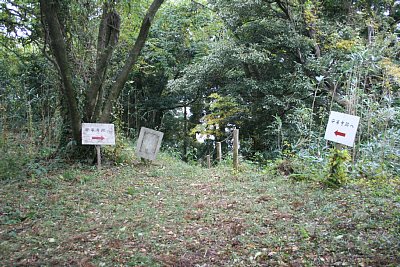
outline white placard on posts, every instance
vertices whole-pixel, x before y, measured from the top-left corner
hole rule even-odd
[[[325,136],[324,138],[327,140],[342,144],[348,146],[353,147],[357,130],[359,123],[360,117],[338,112],[331,111],[326,129]]]
[[[164,134],[164,133],[158,131],[143,127],[141,127],[141,129],[138,140],[136,150],[136,155],[142,158],[150,160],[155,160],[160,148],[162,139]]]
[[[114,124],[92,123],[82,123],[82,144],[85,145],[115,145],[115,137]]]

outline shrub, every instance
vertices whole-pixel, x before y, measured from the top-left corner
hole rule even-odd
[[[348,179],[348,172],[346,164],[351,158],[347,150],[341,150],[336,148],[332,148],[331,151],[328,164],[328,173],[327,178],[324,182],[327,186],[336,188],[346,184],[346,183]]]
[[[26,151],[23,146],[2,142],[0,144],[0,180],[15,179],[20,179],[25,177],[25,166],[29,161],[29,157]]]

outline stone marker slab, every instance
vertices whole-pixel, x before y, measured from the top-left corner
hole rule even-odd
[[[155,160],[160,148],[162,139],[164,134],[164,133],[147,128],[143,127],[142,126],[139,136],[136,149],[136,155],[142,158],[150,160]]]

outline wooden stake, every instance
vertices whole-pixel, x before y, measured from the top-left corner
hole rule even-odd
[[[217,142],[216,144],[217,154],[217,160],[219,164],[222,160],[222,149],[221,142]]]
[[[188,123],[187,108],[188,107],[184,106],[184,130],[183,149],[183,160],[184,162],[188,162],[188,143],[189,139],[188,132]]]
[[[210,155],[207,155],[207,164],[208,168],[211,168],[211,159]]]
[[[96,147],[97,157],[97,167],[99,171],[101,168],[101,146],[99,145],[94,146]]]
[[[334,145],[337,150],[342,150],[343,146],[342,144],[336,143]]]
[[[238,149],[239,151],[239,129],[234,129],[233,134],[233,166],[235,170],[238,170],[239,164],[239,160],[238,155],[239,157]]]

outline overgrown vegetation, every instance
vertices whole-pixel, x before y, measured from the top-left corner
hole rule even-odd
[[[400,100],[400,2],[393,0],[324,0],[196,0],[167,1],[157,0],[114,1],[59,0],[52,1],[0,0],[0,262],[5,265],[150,266],[270,266],[283,265],[318,266],[344,265],[359,266],[395,266],[399,264]],[[323,138],[330,110],[360,116],[354,148],[337,149]],[[114,123],[116,131],[116,146],[102,147],[103,171],[94,169],[94,148],[80,144],[80,123],[100,121]],[[154,164],[140,164],[133,154],[136,138],[142,126],[164,131],[163,158]],[[238,171],[232,172],[232,130],[239,127],[241,165]],[[212,162],[213,168],[206,170],[206,155],[216,158],[216,142],[222,142],[223,163]]]
[[[360,116],[361,120],[355,147],[349,152],[355,165],[351,176],[363,177],[396,176],[400,168],[399,97],[399,3],[395,1],[297,1],[228,1],[224,0],[192,1],[186,0],[164,3],[158,12],[136,64],[125,78],[124,87],[117,90],[119,98],[110,110],[110,97],[116,100],[116,94],[109,93],[130,49],[128,45],[135,42],[141,23],[141,16],[133,16],[145,12],[152,1],[138,1],[134,3],[106,1],[87,4],[82,1],[57,1],[58,5],[49,5],[63,26],[66,57],[72,67],[69,88],[59,77],[63,72],[51,46],[50,30],[43,16],[47,5],[22,1],[15,3],[5,0],[2,6],[2,24],[1,95],[0,101],[2,133],[27,131],[31,141],[42,147],[56,147],[60,155],[73,158],[78,154],[91,163],[92,153],[68,153],[80,145],[77,129],[82,121],[97,121],[95,114],[119,125],[119,134],[134,138],[142,126],[158,129],[165,133],[164,143],[170,148],[180,152],[182,159],[196,161],[215,151],[215,142],[223,141],[223,152],[229,152],[232,128],[240,128],[241,152],[244,157],[261,163],[278,158],[283,159],[288,146],[297,157],[315,157],[321,162],[326,160],[328,145],[322,138],[329,112],[333,110]],[[110,43],[94,42],[101,32],[101,22],[109,16],[115,16],[120,32]],[[72,121],[70,103],[76,104]],[[92,75],[102,71],[98,81]],[[204,139],[204,143],[197,142],[196,137]],[[67,91],[76,96],[72,100]],[[100,109],[103,104],[108,111]]]
[[[326,185],[330,187],[339,187],[347,183],[348,179],[349,179],[348,174],[348,169],[347,164],[351,159],[349,154],[347,150],[340,150],[336,148],[331,149],[328,165],[327,177],[325,181]]]
[[[113,265],[136,266],[193,266],[198,265],[221,266],[307,265],[311,266],[336,265],[394,266],[400,264],[399,229],[399,183],[388,182],[374,187],[350,184],[337,190],[327,190],[315,183],[291,182],[287,177],[266,171],[262,172],[254,165],[242,164],[240,173],[233,173],[230,165],[221,165],[217,168],[207,169],[185,164],[167,155],[161,155],[161,160],[147,167],[138,163],[128,166],[107,168],[99,172],[94,169],[76,166],[71,169],[61,169],[22,181],[1,181],[0,220],[0,260],[4,266],[29,265],[109,266]]]

